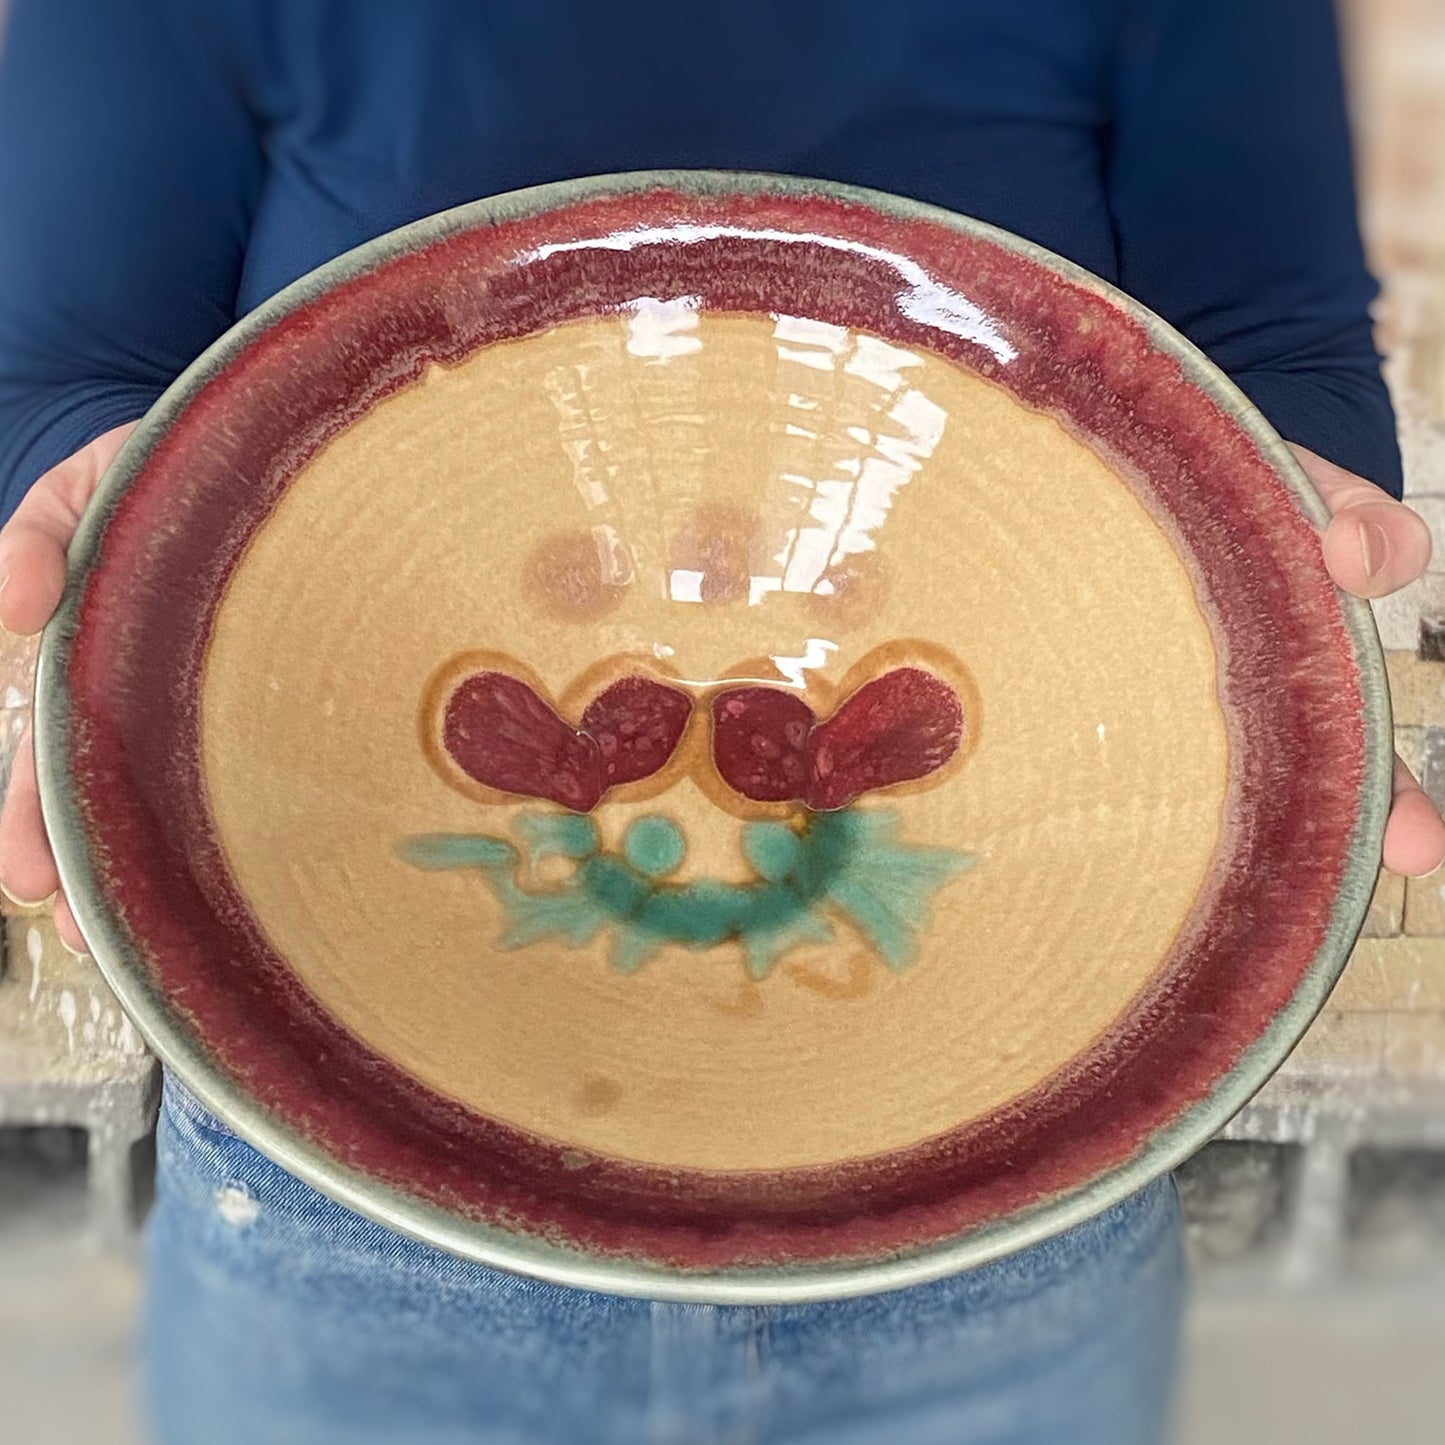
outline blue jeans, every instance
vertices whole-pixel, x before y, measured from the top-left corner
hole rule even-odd
[[[158,1445],[739,1445],[1152,1445],[1163,1437],[1180,1316],[1183,1279],[1177,1197],[1167,1180],[1061,1237],[1002,1262],[899,1293],[806,1306],[720,1307],[651,1303],[550,1286],[491,1270],[397,1236],[330,1201],[273,1165],[168,1081],[160,1125],[158,1202],[150,1228],[146,1355],[150,1412]]]

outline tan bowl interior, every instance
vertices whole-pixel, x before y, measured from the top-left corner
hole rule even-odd
[[[210,800],[229,865],[263,929],[318,999],[356,1034],[427,1084],[484,1114],[579,1148],[661,1165],[734,1170],[824,1164],[910,1145],[1000,1108],[1085,1051],[1156,974],[1206,877],[1220,837],[1228,752],[1210,634],[1172,544],[1119,476],[1057,423],[945,360],[804,318],[699,314],[683,305],[646,305],[484,350],[382,402],[305,466],[240,563],[220,607],[203,687],[203,749]],[[895,972],[836,914],[833,942],[797,945],[761,982],[748,978],[738,944],[667,949],[629,976],[609,966],[606,942],[498,947],[505,921],[495,895],[475,873],[421,871],[398,854],[408,837],[445,831],[511,837],[513,815],[538,805],[483,802],[450,784],[424,753],[418,712],[439,667],[477,649],[512,657],[560,699],[599,667],[657,668],[698,690],[739,672],[827,698],[866,659],[921,641],[976,687],[977,744],[964,763],[928,785],[870,796],[862,807],[893,810],[906,842],[972,855],[918,921],[918,961]],[[744,881],[745,807],[720,807],[704,737],[691,737],[663,792],[602,802],[594,817],[610,847],[638,814],[668,815],[688,839],[682,876]]]

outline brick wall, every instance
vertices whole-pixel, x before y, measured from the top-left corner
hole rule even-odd
[[[1245,1266],[1251,1279],[1342,1280],[1382,1268],[1394,1256],[1445,1258],[1445,874],[1422,880],[1381,879],[1362,939],[1327,1007],[1277,1076],[1184,1176],[1197,1258],[1216,1267]],[[1375,607],[1389,670],[1398,749],[1435,800],[1445,806],[1445,469],[1445,7],[1436,0],[1346,0],[1342,10],[1354,111],[1363,223],[1372,264],[1384,287],[1377,326],[1398,411],[1409,498],[1430,524],[1437,548],[1431,571],[1417,585]]]

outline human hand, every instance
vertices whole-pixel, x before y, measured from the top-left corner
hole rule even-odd
[[[1381,598],[1413,582],[1425,571],[1431,556],[1431,536],[1422,518],[1371,483],[1327,461],[1303,447],[1291,444],[1291,449],[1333,515],[1323,535],[1324,560],[1338,586],[1362,598]],[[1388,870],[1408,876],[1424,876],[1445,862],[1445,826],[1438,811],[1404,763],[1397,756],[1394,771],[1394,797],[1384,836],[1384,864]]]
[[[29,635],[41,631],[59,603],[65,583],[67,549],[98,482],[135,426],[134,422],[109,430],[37,480],[0,533],[0,624],[16,634]],[[19,906],[35,906],[54,895],[54,923],[63,942],[74,951],[85,951],[85,944],[63,892],[42,819],[30,729],[20,741],[0,819],[0,887]]]

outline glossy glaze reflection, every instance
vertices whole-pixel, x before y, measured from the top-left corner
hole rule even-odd
[[[1123,481],[1055,423],[941,359],[847,328],[786,316],[727,316],[649,303],[487,349],[380,404],[304,467],[236,570],[216,620],[203,694],[208,791],[228,860],[259,922],[317,996],[376,1048],[468,1105],[566,1144],[672,1166],[743,1169],[826,1163],[907,1145],[1001,1106],[1087,1048],[1149,983],[1203,884],[1219,835],[1228,761],[1210,631],[1172,546]],[[623,726],[657,727],[644,759],[607,778]],[[609,1110],[575,1108],[584,1076],[617,1084]],[[1111,540],[1081,556],[1071,541],[1086,523]]]
[[[258,309],[190,370],[145,421],[102,485],[72,550],[73,584],[45,641],[36,747],[47,818],[67,892],[118,996],[174,1067],[245,1137],[356,1209],[479,1260],[584,1287],[717,1302],[820,1298],[917,1282],[1034,1241],[1136,1190],[1211,1136],[1281,1060],[1337,977],[1373,885],[1390,783],[1388,709],[1367,607],[1340,598],[1319,558],[1319,505],[1283,445],[1229,383],[1156,319],[1078,269],[978,223],[893,197],[780,177],[670,173],[594,179],[491,199],[377,240]],[[754,982],[743,947],[665,949],[626,975],[603,952],[499,951],[491,878],[416,868],[400,844],[431,832],[525,845],[532,813],[598,826],[597,851],[668,887],[789,872],[798,820],[754,813],[696,754],[698,704],[727,686],[797,694],[820,719],[871,677],[853,673],[900,639],[976,681],[984,740],[925,778],[850,806],[901,815],[908,847],[979,848],[975,868],[951,874],[925,912],[949,926],[949,969],[926,953],[899,970],[865,947],[780,958]],[[598,529],[572,479],[645,475],[652,432],[624,424],[657,389],[622,400],[558,374],[581,406],[566,437],[534,367],[510,438],[489,434],[485,398],[512,407],[515,388],[464,384],[480,357],[591,320],[696,310],[703,348],[666,361],[710,365],[710,319],[782,320],[875,338],[940,369],[911,383],[931,398],[963,376],[935,451],[893,499],[876,550],[851,554],[821,587],[750,604],[758,499],[736,494],[751,451],[731,406],[659,418],[674,439],[691,422],[743,463],[702,476],[696,457],[669,447],[667,477],[686,483],[684,517],[624,505]],[[691,694],[693,724],[666,764],[583,816],[531,801],[500,806],[428,762],[416,702],[451,660],[500,652],[565,719],[639,665]],[[1161,869],[1185,872],[1186,813],[1152,851],[1138,844],[1171,805],[1191,694],[1138,663],[1154,647],[1159,531],[1178,566],[1162,596],[1193,588],[1179,637],[1212,643],[1229,760],[1223,830],[1202,887],[1131,1005],[1056,1068],[1084,1019],[1066,1006],[1121,978],[1073,946],[1098,897],[1088,870],[1138,863],[1107,932]],[[264,600],[267,577],[293,618],[254,653],[226,642],[252,687],[214,688],[216,598]],[[1079,707],[1093,659],[1153,708],[1142,731],[1119,708]],[[541,860],[526,889],[560,887],[592,844]],[[1132,742],[1173,728],[1166,764],[1149,773]],[[1032,1034],[1006,1007],[1034,987],[1046,1006]],[[248,771],[255,798],[282,827],[248,831],[242,814]],[[637,588],[628,567],[640,548],[663,570],[662,587]],[[837,400],[839,357],[818,356],[799,397],[826,380]],[[491,1113],[478,1076],[507,1072]],[[804,1161],[778,1170],[729,1165],[757,1158]],[[1110,804],[1113,783],[1132,788],[1134,811]],[[857,436],[818,456],[859,457]],[[549,1115],[536,1100],[576,1087]],[[545,503],[530,541],[513,533]],[[210,808],[218,777],[228,828]],[[500,560],[487,528],[516,545]]]

